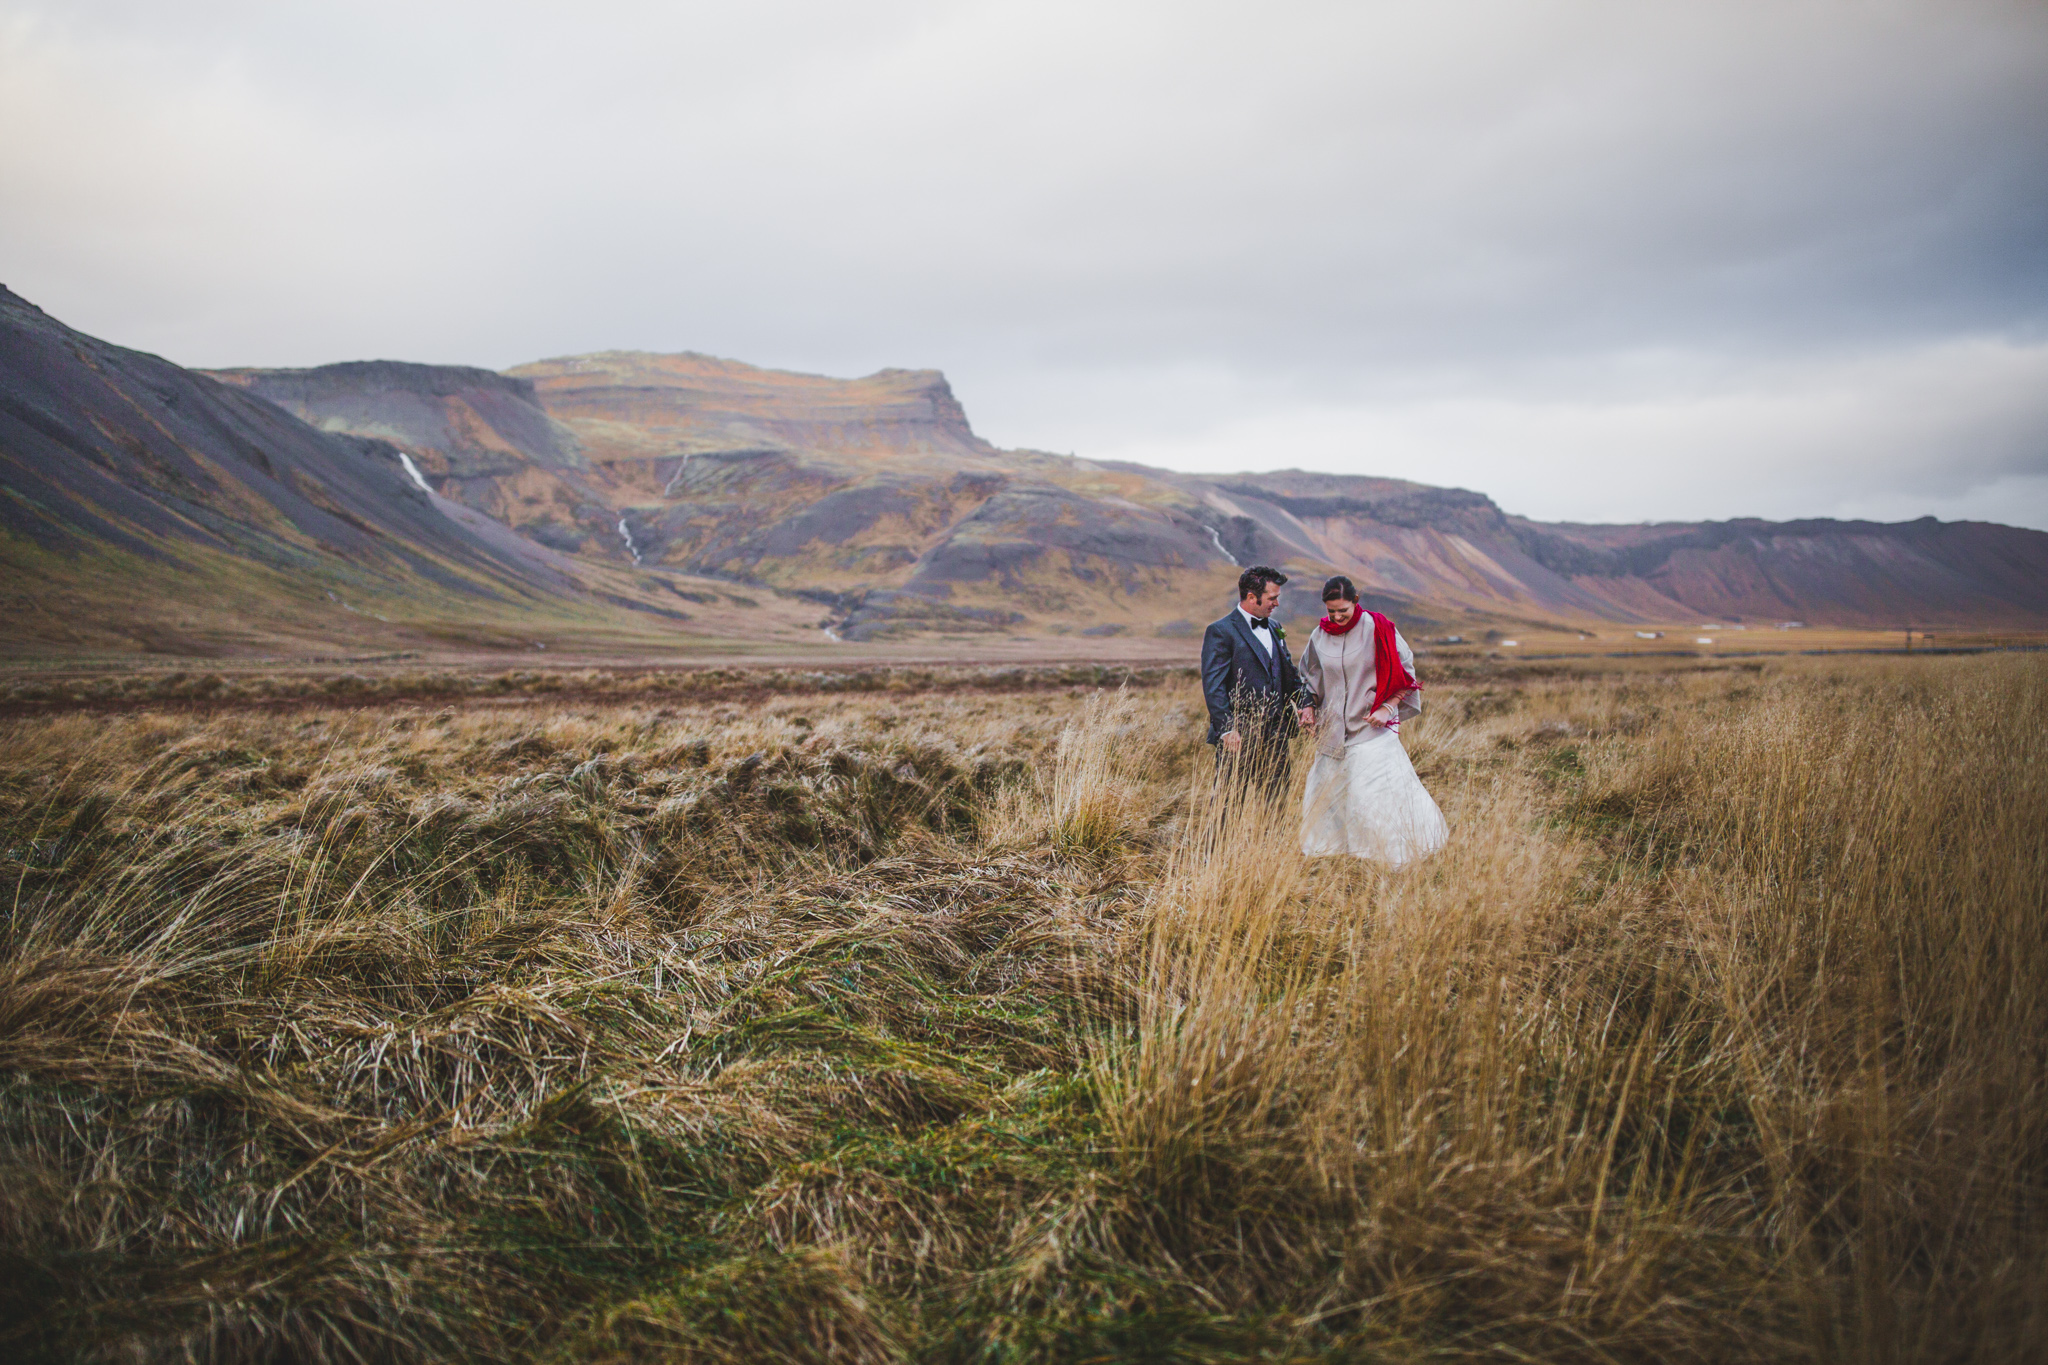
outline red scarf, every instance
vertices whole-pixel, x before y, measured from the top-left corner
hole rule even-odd
[[[1390,698],[1410,689],[1419,689],[1419,685],[1400,659],[1393,622],[1385,615],[1358,606],[1348,621],[1340,626],[1327,616],[1319,621],[1320,628],[1328,635],[1340,636],[1349,632],[1368,616],[1373,620],[1375,641],[1375,694],[1373,706],[1375,710]]]
[[[1375,710],[1401,692],[1419,687],[1414,677],[1400,659],[1394,624],[1388,616],[1372,611],[1375,630]],[[1354,622],[1360,613],[1354,613]]]
[[[1363,608],[1355,605],[1348,622],[1338,626],[1330,615],[1321,619],[1319,623],[1322,630],[1331,636],[1339,636],[1347,633],[1356,627],[1366,614]]]

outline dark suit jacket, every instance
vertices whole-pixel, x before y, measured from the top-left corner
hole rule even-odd
[[[1240,611],[1234,607],[1225,617],[1209,625],[1204,634],[1201,658],[1202,681],[1210,721],[1207,742],[1215,745],[1223,734],[1237,728],[1241,734],[1253,724],[1263,727],[1277,726],[1280,735],[1291,735],[1295,727],[1294,709],[1306,693],[1285,642],[1276,639],[1270,662]],[[1239,719],[1238,708],[1250,708],[1258,714]]]

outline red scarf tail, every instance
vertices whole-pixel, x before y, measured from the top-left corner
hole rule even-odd
[[[1418,686],[1413,676],[1400,659],[1394,624],[1388,616],[1372,611],[1375,642],[1375,687],[1374,710],[1391,698]]]

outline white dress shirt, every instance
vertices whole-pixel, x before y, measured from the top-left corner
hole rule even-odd
[[[1253,617],[1240,606],[1237,608],[1251,630],[1252,637],[1262,648],[1269,662],[1273,659],[1275,651],[1270,626],[1267,622],[1262,622]]]

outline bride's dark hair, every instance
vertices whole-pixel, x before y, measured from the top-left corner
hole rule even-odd
[[[1359,594],[1354,584],[1347,576],[1337,575],[1329,578],[1324,585],[1320,599],[1327,602],[1340,598],[1355,603],[1359,600]]]

